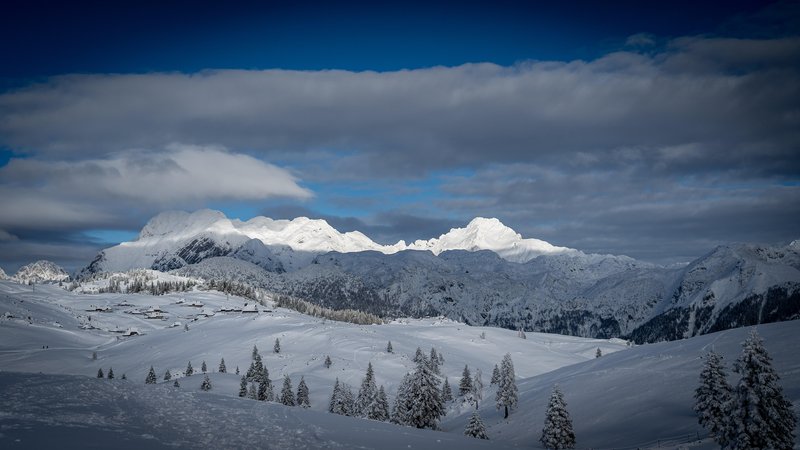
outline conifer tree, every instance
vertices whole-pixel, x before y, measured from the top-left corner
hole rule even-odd
[[[377,387],[375,381],[373,368],[371,362],[370,362],[360,388],[358,394],[355,404],[355,415],[362,417],[367,417],[373,403],[375,402],[377,394]]]
[[[449,384],[448,378],[445,378],[442,389],[442,401],[444,402],[448,402],[453,400],[452,390]]]
[[[211,390],[212,386],[209,378],[207,374],[205,376],[204,374],[204,379],[201,384],[200,388],[204,391],[208,391]]]
[[[545,448],[553,450],[571,449],[575,448],[575,437],[570,416],[566,408],[566,404],[560,391],[556,384],[553,389],[549,402],[546,414],[544,427],[540,441]]]
[[[173,384],[174,387],[180,387],[180,383],[179,383],[178,379],[175,379],[174,383]]]
[[[192,366],[191,361],[189,361],[185,372],[186,376],[190,376],[193,375],[194,371],[193,367]]]
[[[169,369],[167,369],[163,377],[163,380],[165,381],[169,381],[173,378],[172,377],[171,373]]]
[[[754,329],[744,343],[741,355],[734,365],[734,372],[738,373],[741,377],[735,389],[731,414],[726,431],[726,438],[730,448],[737,450],[774,448],[779,449],[791,449],[794,445],[794,431],[796,424],[796,419],[791,402],[784,397],[782,388],[779,383],[779,376],[772,366],[771,358],[763,345],[763,341]]]
[[[393,349],[391,341],[388,341],[387,347],[386,350],[387,353],[393,353]]]
[[[218,372],[221,373],[227,373],[227,369],[225,363],[224,358],[222,358],[219,365]]]
[[[207,366],[205,361],[203,359],[201,366],[201,370],[203,374],[207,373]]]
[[[430,369],[429,364],[423,356],[423,360],[417,364],[417,367],[411,378],[410,388],[408,392],[408,400],[410,404],[409,419],[409,425],[418,428],[426,428],[437,429],[439,419],[445,413],[437,378]]]
[[[518,399],[518,392],[515,380],[515,374],[511,355],[507,352],[502,361],[499,376],[498,387],[496,395],[496,402],[497,408],[504,408],[504,418],[508,417],[510,409],[515,409]]]
[[[464,431],[464,435],[480,439],[488,439],[485,427],[478,413],[478,411],[474,411]]]
[[[304,380],[304,376],[301,376],[301,380],[298,385],[297,394],[297,405],[304,408],[310,408],[309,392],[308,388]]]
[[[325,359],[324,364],[326,368],[330,368],[332,364],[332,362],[329,355],[327,355]]]
[[[123,380],[127,380],[126,374],[124,372],[121,378]]]
[[[280,342],[278,338],[276,338],[273,350],[274,350],[274,353],[280,353],[281,349]]]
[[[355,401],[353,393],[351,388],[347,383],[341,385],[343,404],[343,408],[345,415],[350,416],[355,416]]]
[[[490,381],[490,385],[495,385],[499,383],[500,377],[500,372],[497,364],[495,364]]]
[[[596,351],[595,357],[598,358],[600,358],[602,356],[602,352],[600,348],[598,347]]]
[[[250,386],[248,392],[248,398],[255,400],[258,400],[258,388],[256,383],[250,383]]]
[[[383,385],[381,385],[378,391],[376,399],[368,416],[368,418],[375,420],[382,421],[389,421],[389,410],[388,399],[384,389]]]
[[[295,400],[290,378],[289,378],[288,374],[284,376],[283,385],[281,393],[280,402],[287,406],[295,406]]]
[[[440,367],[440,362],[438,354],[432,346],[429,358],[429,362],[431,370],[435,374],[439,376],[440,372],[439,365]]]
[[[705,363],[700,374],[700,385],[696,390],[694,396],[696,400],[694,409],[698,416],[698,423],[708,430],[712,437],[724,448],[727,444],[726,436],[724,432],[727,426],[728,412],[732,398],[732,388],[728,383],[721,355],[719,355],[712,350],[705,356]]]
[[[257,346],[254,344],[251,354],[252,359],[253,359],[254,361],[259,353]]]
[[[257,399],[261,401],[274,401],[274,394],[271,382],[267,376],[262,376],[257,379],[258,388],[257,395]]]
[[[473,390],[472,377],[471,373],[467,365],[465,365],[459,384],[459,395],[462,396],[472,393]]]
[[[411,382],[411,373],[406,373],[398,387],[391,416],[391,422],[396,424],[405,425],[409,424],[409,420],[411,406],[409,400],[409,394]]]
[[[255,371],[255,362],[251,360],[251,363],[246,373],[246,377],[248,381],[253,381],[256,372]]]
[[[241,375],[240,374],[239,366],[237,365],[235,370],[235,374],[237,375]]]
[[[109,370],[107,374],[107,378],[110,379],[114,379],[114,377],[113,368],[109,368]]]
[[[105,376],[102,370],[102,368],[100,368],[99,370],[98,368],[97,378],[104,378]]]
[[[476,409],[477,407],[477,401],[482,399],[483,386],[482,375],[480,368],[475,368],[475,374],[473,380],[473,391],[476,401]]]
[[[97,360],[97,352],[95,351],[93,351],[92,356],[92,360]]]
[[[145,380],[145,384],[156,384],[156,375],[154,370],[152,366],[151,367]]]
[[[418,363],[424,359],[424,356],[420,347],[417,347],[414,358],[413,357],[413,362],[418,364]]]
[[[238,395],[240,397],[246,397],[247,395],[247,387],[248,389],[246,377],[242,376],[240,384],[240,387]]]
[[[335,382],[329,403],[328,412],[333,413],[337,413],[339,400],[340,394],[341,396],[340,390],[340,386],[339,381],[337,376]]]

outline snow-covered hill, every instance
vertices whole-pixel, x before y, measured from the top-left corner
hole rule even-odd
[[[68,279],[69,275],[60,267],[54,263],[46,260],[40,260],[21,267],[13,277],[17,281],[23,283],[29,283],[56,282]]]
[[[64,291],[53,285],[27,286],[3,280],[0,289],[0,395],[0,448],[40,448],[54,445],[117,448],[325,448],[536,448],[552,384],[559,383],[573,418],[579,448],[684,448],[688,437],[705,437],[692,411],[692,391],[696,386],[702,361],[698,358],[711,348],[723,354],[729,368],[739,351],[748,329],[736,329],[683,340],[628,348],[624,342],[528,332],[525,340],[510,330],[474,327],[443,319],[403,319],[384,325],[365,326],[321,320],[279,308],[254,314],[220,311],[224,307],[242,307],[248,300],[213,292],[189,292],[155,296],[136,294],[82,294]],[[374,366],[377,384],[385,386],[391,402],[401,377],[414,366],[411,359],[416,348],[435,349],[445,357],[442,372],[455,387],[465,365],[482,371],[485,386],[480,411],[491,439],[488,443],[461,437],[472,407],[457,400],[448,404],[441,432],[425,431],[324,413],[335,379],[357,388],[369,362]],[[301,375],[311,390],[310,411],[237,398],[239,379],[232,371],[249,366],[253,344],[258,346],[273,383],[288,374],[296,386]],[[789,399],[800,406],[800,358],[794,348],[800,321],[758,326]],[[493,405],[494,387],[488,384],[492,369],[506,351],[512,353],[520,395],[519,406],[506,421]],[[188,360],[198,372],[203,360],[208,364],[213,388],[209,393],[199,391],[202,375],[183,376]],[[159,385],[144,386],[145,374],[152,364],[158,374]],[[148,319],[132,312],[160,309],[165,319]],[[99,369],[113,368],[117,380],[93,378]],[[180,388],[160,381],[167,368],[180,381]],[[229,374],[216,373],[217,364],[224,356]],[[136,328],[141,335],[125,337],[118,331]],[[274,339],[281,340],[281,353],[272,353]],[[322,363],[328,354],[334,363],[328,370]],[[698,448],[714,448],[708,438]],[[388,340],[393,343],[394,353],[385,352]],[[215,315],[200,314],[203,309],[210,309]],[[597,347],[604,356],[594,358]],[[178,321],[190,327],[173,326]]]

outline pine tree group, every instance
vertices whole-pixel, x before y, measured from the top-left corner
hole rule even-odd
[[[333,390],[329,404],[329,412],[342,415],[349,416],[354,415],[354,398],[351,389],[347,384],[339,382],[337,377]]]
[[[571,449],[575,448],[575,437],[570,416],[566,408],[566,404],[560,391],[557,386],[554,386],[549,402],[546,413],[545,422],[540,441],[545,448],[554,450]]]

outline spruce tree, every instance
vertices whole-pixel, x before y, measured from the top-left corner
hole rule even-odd
[[[410,412],[411,406],[409,400],[409,394],[411,382],[411,373],[406,373],[398,387],[391,416],[391,422],[397,424],[404,425],[408,425],[410,420]]]
[[[124,372],[121,378],[123,380],[127,380],[126,374]]]
[[[207,373],[207,366],[205,361],[203,359],[201,366],[201,370],[203,374]]]
[[[553,389],[549,402],[546,414],[544,427],[540,441],[545,448],[553,450],[571,449],[575,449],[575,437],[570,416],[566,408],[566,404],[560,391],[556,384]]]
[[[269,388],[270,390],[270,380],[265,377],[259,377],[256,381],[258,386],[257,395],[257,399],[260,401],[267,401],[268,393]]]
[[[378,391],[376,399],[368,416],[371,419],[381,421],[389,421],[389,410],[388,399],[384,389],[383,385],[381,385]]]
[[[256,345],[254,343],[253,349],[251,355],[252,359],[255,360],[257,356],[258,354],[259,356],[259,352]]]
[[[222,358],[219,365],[218,372],[221,373],[227,373],[227,369],[225,363],[224,358]]]
[[[462,396],[472,393],[473,390],[472,377],[471,373],[467,365],[465,365],[459,384],[459,395]]]
[[[497,364],[495,364],[490,381],[490,385],[495,385],[499,383],[500,377],[500,372]]]
[[[393,349],[391,341],[388,341],[387,347],[386,350],[387,353],[393,353]]]
[[[109,368],[109,370],[107,374],[107,378],[110,379],[114,379],[114,377],[113,368]]]
[[[194,371],[193,367],[192,366],[191,361],[189,361],[185,373],[186,376],[190,376],[193,375]]]
[[[175,380],[173,384],[174,387],[180,387],[180,384],[178,379],[175,379]]]
[[[258,400],[258,388],[256,383],[250,383],[250,386],[248,392],[248,398],[255,400]]]
[[[289,378],[288,374],[284,376],[283,385],[280,398],[281,403],[287,406],[295,406],[295,400],[290,378]]]
[[[482,400],[483,383],[482,378],[482,373],[480,368],[475,368],[475,374],[473,380],[473,389],[474,395],[476,399],[476,409],[477,407],[477,400]]]
[[[598,347],[596,351],[595,357],[598,358],[600,358],[602,356],[602,352],[600,348]]]
[[[337,376],[334,385],[329,403],[328,412],[333,413],[337,413],[339,401],[340,394],[340,386],[339,381]]]
[[[172,377],[171,373],[169,369],[167,369],[163,377],[163,380],[165,381],[169,381],[173,378]]]
[[[326,368],[330,368],[332,364],[332,362],[329,355],[325,357],[324,365]]]
[[[255,369],[255,362],[251,360],[251,363],[246,373],[246,377],[248,381],[253,381],[256,372]]]
[[[102,370],[102,368],[99,368],[97,374],[97,378],[104,378],[105,376]]]
[[[410,388],[407,395],[410,406],[409,417],[409,425],[418,428],[426,428],[437,429],[439,419],[445,413],[437,378],[430,369],[428,362],[424,357],[421,362],[417,364],[417,368],[411,378]]]
[[[452,390],[449,384],[448,378],[445,378],[442,389],[442,401],[445,402],[449,402],[453,400]]]
[[[784,397],[782,388],[779,383],[779,376],[772,366],[771,358],[767,352],[759,335],[754,329],[743,345],[742,353],[734,365],[734,371],[742,377],[734,390],[733,408],[726,432],[727,442],[731,448],[736,450],[773,448],[778,449],[791,449],[794,445],[794,431],[796,424],[796,419],[791,402]]]
[[[358,394],[355,404],[355,415],[362,417],[367,417],[373,403],[375,402],[377,394],[377,387],[375,381],[373,368],[370,362],[360,388]]]
[[[151,367],[145,380],[145,384],[156,384],[156,375],[154,370],[152,366]]]
[[[247,387],[248,389],[246,377],[242,376],[238,396],[241,397],[246,397],[247,395]]]
[[[237,365],[235,370],[235,374],[237,375],[241,375],[240,374],[239,366]]]
[[[727,380],[722,357],[712,350],[705,356],[705,363],[700,374],[700,385],[696,390],[694,396],[696,400],[694,409],[698,416],[698,421],[700,425],[707,429],[716,442],[723,448],[727,445],[726,436],[724,432],[727,426],[728,416],[727,410],[732,399],[732,389]]]
[[[413,362],[418,364],[418,363],[424,359],[424,356],[420,347],[417,347],[414,358],[413,357]]]
[[[464,435],[480,439],[488,439],[485,427],[477,411],[473,411],[473,413],[464,431]]]
[[[212,386],[209,378],[207,374],[205,376],[204,374],[204,379],[201,384],[200,388],[204,391],[208,391],[211,390]]]
[[[355,402],[353,393],[351,387],[346,383],[341,385],[342,396],[342,400],[344,415],[351,416],[355,416]]]
[[[432,346],[429,358],[429,362],[431,370],[434,374],[439,375],[440,373],[440,362],[438,354]]]
[[[497,408],[504,408],[504,418],[508,417],[510,409],[515,409],[518,399],[518,392],[515,380],[515,374],[511,355],[507,352],[502,361],[499,376],[498,386],[496,396],[496,402]]]
[[[309,392],[308,388],[304,380],[304,376],[301,376],[301,380],[298,385],[297,394],[297,405],[304,408],[310,408]]]
[[[276,338],[273,350],[274,350],[274,353],[280,353],[281,349],[280,342],[278,338]]]

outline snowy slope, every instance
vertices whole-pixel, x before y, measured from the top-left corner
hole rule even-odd
[[[69,275],[60,267],[54,263],[46,260],[40,260],[18,268],[19,269],[13,277],[17,282],[26,283],[32,282],[37,283],[62,281],[68,279]]]
[[[7,274],[5,272],[1,267],[0,270],[0,280],[3,280],[8,278]]]

